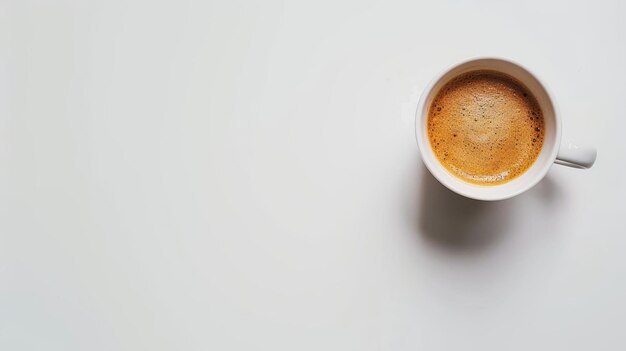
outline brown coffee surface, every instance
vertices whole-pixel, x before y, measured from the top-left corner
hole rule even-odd
[[[536,99],[525,86],[510,76],[492,71],[473,71],[461,75],[448,82],[439,92],[431,104],[428,115],[428,134],[432,148],[437,158],[448,171],[467,182],[480,185],[495,185],[505,183],[523,174],[536,160],[542,148],[544,140],[544,117]]]

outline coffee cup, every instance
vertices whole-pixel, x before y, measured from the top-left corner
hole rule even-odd
[[[596,159],[597,152],[595,148],[574,143],[561,139],[562,119],[553,95],[542,81],[532,72],[519,64],[507,59],[488,57],[470,59],[454,65],[439,73],[425,88],[420,98],[416,112],[415,127],[416,137],[422,160],[427,168],[437,180],[449,189],[459,194],[472,199],[491,201],[506,199],[520,194],[530,189],[546,176],[550,168],[554,163],[575,168],[584,169],[592,167]],[[534,163],[521,175],[505,183],[494,185],[478,185],[467,182],[452,174],[444,167],[436,156],[429,141],[428,130],[428,115],[430,106],[440,90],[451,80],[467,72],[484,70],[498,72],[514,78],[525,86],[535,97],[542,111],[545,125],[543,146]]]

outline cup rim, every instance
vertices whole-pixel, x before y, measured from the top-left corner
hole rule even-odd
[[[553,164],[556,159],[561,140],[561,119],[559,109],[553,94],[549,87],[531,70],[515,61],[507,58],[492,56],[479,56],[469,58],[448,66],[433,77],[423,90],[417,106],[415,118],[415,136],[422,160],[429,171],[437,180],[447,188],[456,193],[475,200],[492,201],[502,200],[510,198],[520,194],[530,189],[543,179]],[[547,96],[554,113],[555,131],[555,140],[552,150],[544,164],[540,168],[539,174],[521,187],[519,189],[498,195],[487,194],[479,189],[484,188],[489,188],[502,187],[510,182],[497,185],[475,185],[464,181],[458,177],[454,176],[459,182],[469,184],[476,187],[470,191],[462,189],[453,182],[450,182],[442,176],[442,172],[448,172],[438,161],[434,153],[431,157],[427,157],[426,153],[432,153],[428,145],[428,141],[421,137],[423,123],[421,123],[426,116],[427,111],[426,100],[432,95],[434,87],[447,75],[452,71],[460,66],[472,63],[478,61],[486,61],[484,60],[498,61],[515,66],[524,71],[539,84]]]

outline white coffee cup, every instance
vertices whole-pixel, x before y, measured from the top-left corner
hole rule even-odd
[[[582,146],[569,142],[561,142],[561,132],[562,118],[559,112],[554,98],[544,83],[534,74],[522,66],[507,59],[488,57],[466,60],[447,69],[440,73],[427,85],[422,94],[417,107],[415,128],[417,141],[422,158],[426,166],[436,179],[449,189],[459,194],[473,199],[489,201],[507,199],[528,190],[538,183],[547,173],[553,163],[584,169],[589,168],[594,164],[597,153],[595,148]],[[525,85],[536,98],[543,112],[545,127],[545,135],[543,147],[534,164],[520,176],[504,184],[483,186],[466,182],[447,171],[436,157],[431,147],[427,133],[427,127],[428,109],[439,91],[447,82],[461,74],[475,70],[492,70],[507,74],[515,78]]]

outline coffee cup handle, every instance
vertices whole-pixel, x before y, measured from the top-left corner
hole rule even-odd
[[[582,169],[587,169],[592,167],[596,160],[597,154],[595,147],[578,145],[568,141],[563,141],[558,152],[555,162],[557,164]]]

